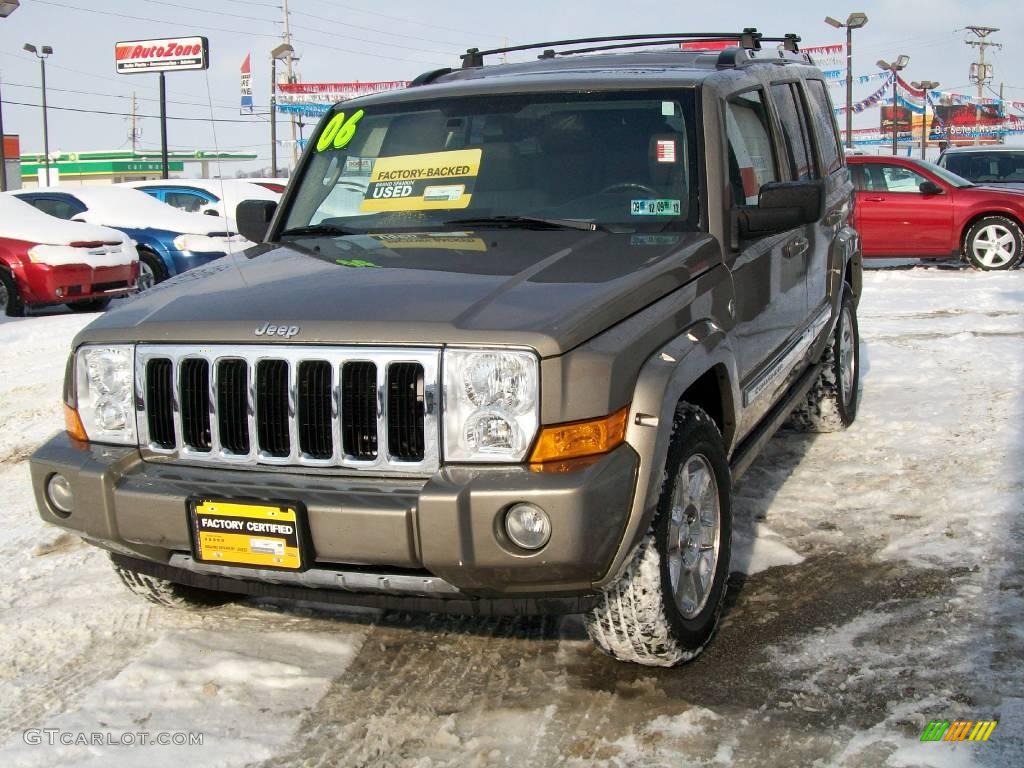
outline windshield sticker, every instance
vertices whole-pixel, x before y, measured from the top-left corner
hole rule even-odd
[[[379,158],[375,161],[360,212],[411,211],[437,209],[463,209],[470,205],[473,185],[480,168],[481,149],[472,149]]]
[[[358,124],[364,115],[364,110],[359,110],[346,120],[346,114],[342,112],[335,115],[326,126],[317,141],[316,149],[319,153],[329,149],[341,149],[348,145],[355,135]]]
[[[372,262],[361,259],[337,259],[336,262],[338,265],[355,268],[382,268],[381,266]]]
[[[643,199],[639,200],[632,200],[630,204],[630,211],[631,215],[638,216],[653,215],[658,216],[677,216],[681,214],[681,201],[678,199]]]
[[[653,234],[635,234],[631,236],[630,243],[631,246],[669,246],[677,244],[681,238],[677,235]]]
[[[434,234],[430,233],[394,233],[392,234],[376,234],[369,237],[382,245],[394,250],[410,248],[422,248],[444,250],[479,252],[487,252],[487,245],[483,239],[457,233]]]
[[[673,139],[659,139],[656,143],[656,154],[657,162],[662,163],[676,163],[676,141]]]
[[[676,110],[675,111],[676,103],[673,101],[662,101],[662,116],[669,117],[675,116]]]
[[[350,156],[346,158],[343,168],[343,176],[348,177],[356,176],[357,177],[370,177],[373,168],[374,158]]]

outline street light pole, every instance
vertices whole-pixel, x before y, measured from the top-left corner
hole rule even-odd
[[[45,186],[50,186],[50,160],[48,140],[48,123],[46,89],[46,80],[45,61],[48,56],[53,54],[53,47],[46,45],[41,46],[38,50],[35,45],[27,43],[22,47],[40,60],[41,74],[42,105],[45,172]]]
[[[853,102],[853,78],[852,55],[852,30],[861,28],[866,25],[868,18],[864,13],[856,12],[850,14],[845,22],[841,22],[831,17],[826,17],[825,22],[834,28],[846,28],[846,56],[847,66],[846,89],[846,148],[853,148],[852,124]]]
[[[924,91],[923,104],[922,136],[921,153],[921,159],[926,160],[926,150],[929,131],[927,120],[927,111],[929,96],[929,91],[933,90],[939,87],[940,83],[936,81],[925,80],[923,81],[914,81],[910,84],[915,88]]]
[[[898,72],[906,68],[909,62],[909,56],[901,55],[891,64],[883,60],[878,60],[877,65],[881,69],[890,71],[892,78],[893,91],[892,100],[893,105],[891,114],[892,132],[892,153],[895,157],[898,152],[898,129],[897,112],[898,106],[897,102],[898,94],[897,90],[898,86]]]

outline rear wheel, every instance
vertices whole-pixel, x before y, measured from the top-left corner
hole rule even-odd
[[[25,308],[12,276],[5,269],[0,269],[0,312],[9,317],[19,317],[24,316]]]
[[[139,267],[138,290],[141,292],[153,287],[154,285],[167,279],[168,276],[166,268],[159,256],[147,249],[139,249]]]
[[[653,524],[621,578],[604,592],[601,602],[584,617],[589,636],[603,651],[615,659],[651,666],[673,666],[696,657],[710,640],[717,626],[726,590],[731,547],[731,478],[721,435],[715,422],[702,409],[683,403],[677,411],[674,430],[665,467],[665,480]]]
[[[859,403],[859,377],[860,369],[859,346],[859,329],[853,296],[849,287],[845,286],[837,325],[823,356],[823,365],[819,376],[803,401],[790,415],[788,425],[798,431],[823,433],[840,431],[852,424],[856,417]]]
[[[234,600],[234,595],[175,583],[168,580],[140,573],[112,561],[115,572],[127,588],[135,594],[153,603],[172,608],[197,609],[207,609],[220,606]]]
[[[975,268],[986,271],[1009,270],[1019,265],[1024,255],[1024,237],[1018,224],[1009,218],[998,216],[986,216],[971,226],[964,239],[963,254],[967,261]]]

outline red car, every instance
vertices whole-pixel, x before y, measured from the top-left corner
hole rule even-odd
[[[1019,265],[1024,255],[1024,191],[976,185],[934,164],[906,157],[853,155],[847,158],[857,191],[853,223],[860,234],[864,257],[961,257],[976,268],[984,270],[1009,270]]]
[[[66,304],[76,311],[99,311],[113,299],[135,290],[139,272],[138,254],[132,240],[120,231],[79,222],[57,219],[8,194],[0,194],[0,312],[9,316],[22,316],[26,307],[56,304]]]

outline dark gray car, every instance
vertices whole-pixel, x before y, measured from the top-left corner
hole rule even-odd
[[[951,147],[944,151],[937,162],[940,166],[976,184],[996,186],[1000,188],[1024,189],[1024,146],[1002,145],[979,145],[974,146]]]
[[[717,627],[729,573],[732,484],[784,420],[807,430],[840,430],[856,418],[859,370],[856,309],[861,287],[860,241],[849,225],[853,196],[824,79],[788,37],[777,51],[748,30],[739,45],[720,52],[652,51],[579,55],[595,41],[569,41],[531,63],[484,66],[485,52],[470,50],[461,69],[425,73],[409,89],[341,103],[321,122],[279,207],[258,202],[239,206],[239,227],[265,242],[240,257],[186,273],[97,320],[75,338],[66,385],[68,429],[37,450],[30,464],[41,516],[110,551],[116,570],[131,589],[166,605],[209,604],[243,593],[405,609],[475,613],[583,612],[593,640],[616,659],[670,666],[699,654]]]

